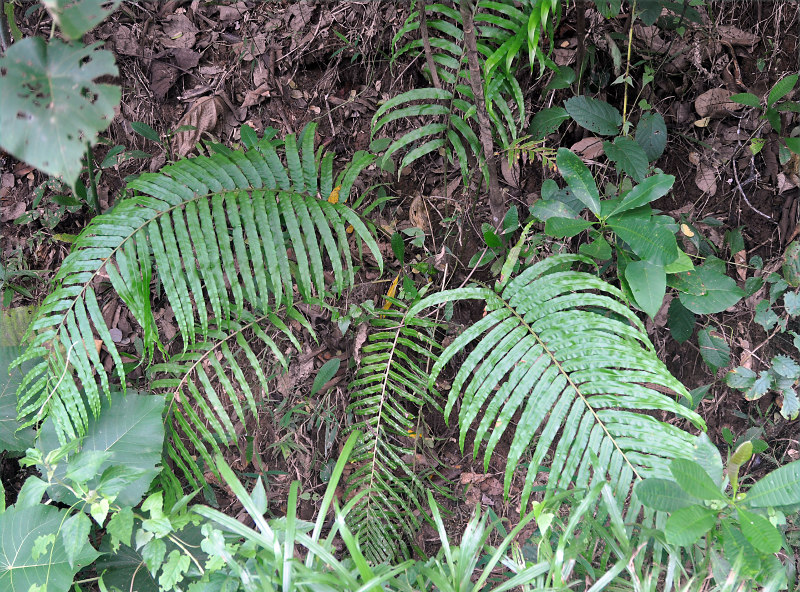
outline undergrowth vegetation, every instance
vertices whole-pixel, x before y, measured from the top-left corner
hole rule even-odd
[[[429,84],[397,95],[378,106],[372,119],[373,144],[343,162],[321,146],[314,121],[297,134],[241,126],[238,145],[202,142],[199,155],[178,160],[128,181],[117,204],[94,217],[76,238],[25,333],[24,348],[3,349],[2,367],[14,373],[0,394],[0,445],[34,470],[11,505],[0,503],[0,587],[16,592],[84,590],[380,590],[786,590],[797,585],[788,530],[800,505],[800,461],[788,462],[752,483],[741,472],[754,455],[754,437],[737,442],[724,458],[709,438],[698,406],[704,392],[691,391],[670,373],[647,333],[669,294],[668,327],[680,344],[697,332],[708,364],[723,369],[724,346],[702,321],[762,289],[760,277],[740,287],[714,252],[690,252],[680,235],[695,236],[688,225],[651,205],[674,189],[675,178],[654,165],[668,147],[665,119],[646,102],[634,102],[630,50],[621,76],[622,108],[583,93],[533,113],[524,87],[547,73],[554,88],[573,88],[576,72],[552,61],[555,31],[567,7],[558,0],[415,3],[392,41],[392,64],[416,57]],[[77,200],[99,211],[91,148],[112,117],[120,89],[96,80],[117,73],[110,52],[79,43],[120,2],[42,2],[69,42],[18,38],[0,59],[0,147],[69,185]],[[293,482],[283,512],[275,516],[265,475],[234,471],[225,457],[232,450],[252,461],[252,439],[279,405],[274,384],[319,336],[310,308],[339,314],[339,327],[357,341],[346,389],[348,425],[328,438],[339,456],[329,466],[313,519],[299,518],[300,484]],[[387,252],[404,262],[406,242],[370,218],[383,201],[362,179],[367,168],[392,176],[425,164],[432,155],[443,157],[445,183],[455,177],[489,206],[482,237],[497,263],[489,273],[479,256],[460,287],[422,286],[397,273],[381,308],[363,304],[354,315],[341,314],[338,304],[360,284],[384,280]],[[426,452],[432,422],[453,422],[458,449],[503,467],[504,498],[517,488],[520,520],[510,525],[478,505],[462,532],[447,530],[442,509],[460,494],[444,462]],[[771,390],[781,392],[783,421],[797,420],[799,363],[779,354],[761,373],[739,366],[725,381],[754,400]],[[502,167],[523,158],[557,171],[525,216],[507,207],[499,186]],[[800,310],[792,258],[782,273],[773,273],[761,318],[766,330],[787,333]],[[564,124],[595,133],[611,169],[604,179],[575,152],[545,143]],[[788,96],[799,78],[792,73],[768,90],[763,116],[795,154],[800,147],[777,114],[800,110]],[[699,18],[693,3],[651,1],[626,4],[631,26],[656,24],[662,9],[677,20]],[[120,302],[136,322],[135,352],[123,350],[104,306]],[[229,489],[244,509],[238,519],[214,507],[212,484]],[[156,302],[173,312],[177,333],[168,335],[155,312]],[[762,110],[759,96],[741,92],[731,102]],[[605,18],[618,14],[621,4],[596,1]],[[436,537],[435,554],[420,540],[426,531]],[[391,136],[405,120],[416,122],[409,132]]]

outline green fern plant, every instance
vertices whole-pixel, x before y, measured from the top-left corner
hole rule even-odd
[[[210,460],[208,451],[236,443],[243,429],[252,429],[258,399],[267,391],[265,358],[286,364],[275,337],[279,334],[298,347],[284,321],[290,319],[308,325],[292,305],[299,299],[306,301],[326,297],[325,271],[330,269],[336,293],[354,283],[349,231],[366,244],[382,270],[382,257],[372,234],[352,208],[318,198],[318,192],[326,196],[338,185],[340,203],[347,199],[357,174],[375,158],[361,152],[335,179],[332,154],[321,157],[314,149],[315,124],[309,124],[298,137],[289,134],[284,141],[273,140],[274,130],[259,140],[249,127],[242,130],[244,148],[238,151],[210,144],[211,155],[182,160],[153,174],[144,174],[127,186],[133,197],[123,200],[107,214],[95,217],[79,237],[55,278],[54,287],[29,329],[30,345],[15,365],[31,359],[41,360],[27,373],[18,390],[18,411],[26,426],[52,416],[62,443],[83,436],[90,414],[98,415],[101,393],[111,398],[110,381],[95,344],[98,339],[111,356],[112,373],[125,388],[126,370],[100,308],[98,292],[106,288],[105,277],[141,327],[144,364],[151,365],[156,347],[167,355],[167,362],[150,368],[156,389],[164,391],[174,420],[173,435],[183,434],[196,450],[187,450],[181,438],[173,438],[169,454],[192,484],[203,480],[194,455]],[[171,358],[159,335],[152,309],[155,282],[174,312],[182,343],[182,350]]]
[[[420,422],[425,410],[441,413],[438,392],[428,388],[428,372],[437,359],[436,354],[441,348],[431,336],[436,324],[398,311],[387,310],[370,321],[370,333],[355,378],[349,386],[351,402],[347,412],[354,417],[351,429],[363,432],[350,460],[356,467],[347,482],[347,495],[354,498],[360,491],[363,496],[348,516],[348,522],[361,543],[365,556],[374,563],[380,563],[402,556],[409,557],[408,543],[412,540],[421,524],[416,514],[423,514],[431,469],[416,467],[415,459],[420,452]],[[400,308],[401,303],[393,301]]]
[[[462,450],[468,432],[477,420],[473,455],[486,442],[484,462],[487,467],[496,445],[518,416],[507,460],[504,488],[507,496],[515,469],[523,462],[529,466],[522,494],[522,507],[526,508],[538,470],[554,446],[547,489],[587,488],[594,479],[608,480],[619,500],[625,500],[635,480],[657,475],[669,475],[669,460],[678,457],[691,458],[694,437],[678,427],[653,416],[654,411],[691,422],[695,427],[705,429],[703,419],[665,392],[690,399],[689,394],[658,359],[640,320],[629,310],[623,292],[590,274],[572,269],[578,264],[593,265],[590,259],[576,255],[554,255],[534,265],[495,291],[485,287],[466,287],[433,294],[409,309],[408,316],[416,316],[428,307],[451,301],[474,299],[486,302],[486,316],[463,332],[442,352],[432,369],[428,385],[432,385],[448,362],[474,344],[454,376],[445,411],[446,418],[457,404]],[[630,505],[636,513],[641,505]]]
[[[378,109],[372,120],[372,134],[376,134],[389,123],[398,119],[414,117],[423,118],[425,123],[391,143],[383,155],[384,162],[398,151],[406,152],[397,170],[436,150],[444,150],[448,159],[457,161],[466,186],[468,181],[470,164],[477,162],[488,183],[488,173],[484,165],[486,156],[474,128],[478,124],[474,94],[470,86],[462,18],[458,10],[445,4],[437,3],[424,7],[427,15],[425,22],[437,80],[441,80],[441,87],[419,88],[393,97]],[[560,15],[560,3],[556,0],[535,0],[524,2],[519,9],[514,2],[481,0],[477,4],[474,17],[479,62],[482,71],[486,108],[494,129],[494,135],[503,149],[511,147],[517,139],[526,119],[524,94],[516,76],[515,60],[526,43],[532,65],[536,56],[542,64],[550,63],[539,47],[541,29],[552,32],[553,21]],[[405,54],[419,56],[424,50],[423,39],[415,39],[399,45],[405,38],[422,27],[420,11],[413,11],[393,39],[393,62]]]

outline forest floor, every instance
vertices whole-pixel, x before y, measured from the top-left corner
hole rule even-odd
[[[192,152],[198,138],[235,146],[243,123],[260,132],[271,126],[282,134],[298,132],[310,121],[318,123],[318,142],[343,162],[371,146],[370,123],[380,101],[425,84],[421,58],[391,63],[392,39],[410,12],[405,2],[208,2],[173,0],[126,3],[84,40],[101,42],[115,52],[123,98],[119,111],[94,155],[99,164],[112,147],[120,145],[135,158],[106,164],[98,188],[104,209],[117,201],[129,175],[157,170],[172,158]],[[665,117],[669,135],[666,151],[655,165],[677,178],[673,190],[654,205],[680,222],[688,221],[728,264],[728,272],[743,286],[746,270],[738,265],[760,255],[765,270],[779,270],[787,244],[798,234],[797,160],[780,163],[778,135],[763,129],[764,148],[754,157],[744,140],[760,122],[752,111],[719,113],[704,121],[697,111],[697,99],[714,87],[764,96],[779,79],[798,70],[798,2],[713,2],[699,9],[706,21],[688,25],[683,33],[634,27],[632,62],[653,64],[654,79],[639,96]],[[345,388],[352,375],[347,362],[314,398],[308,394],[319,367],[334,356],[348,361],[354,350],[354,327],[343,335],[328,311],[309,311],[321,340],[292,362],[288,375],[276,383],[277,402],[256,445],[257,466],[240,457],[227,459],[243,476],[266,475],[274,512],[282,512],[291,480],[301,479],[304,493],[301,517],[310,518],[324,485],[319,475],[336,459],[338,429],[346,424]],[[725,451],[725,432],[762,440],[768,445],[745,470],[755,475],[800,457],[797,422],[782,418],[772,393],[752,403],[724,384],[724,374],[764,341],[752,369],[759,370],[776,352],[798,357],[791,344],[770,338],[754,320],[756,295],[700,322],[723,337],[731,349],[731,366],[713,371],[703,362],[696,336],[681,345],[671,338],[666,322],[669,294],[660,314],[646,325],[663,361],[689,389],[710,385],[698,409],[708,424],[710,438]],[[465,195],[451,166],[449,176],[440,155],[391,177],[373,166],[362,174],[362,188],[380,182],[394,198],[372,216],[377,227],[388,230],[383,247],[388,266],[399,272],[388,238],[392,232],[419,226],[427,232],[423,246],[407,246],[407,258],[439,265],[446,254],[451,264],[433,280],[457,287],[470,274],[469,259],[485,247],[480,225],[490,219],[486,194]],[[17,279],[3,304],[5,311],[39,304],[76,234],[92,219],[87,207],[61,205],[37,170],[0,153],[0,256],[7,271],[34,271]],[[585,57],[580,92],[622,105],[622,85],[611,85],[621,68],[610,45],[615,42],[625,61],[629,16],[602,19],[590,1],[569,2],[555,36],[555,62],[575,66],[578,55]],[[431,419],[427,436],[456,487],[457,499],[450,503],[453,525],[465,522],[477,502],[514,521],[519,515],[518,487],[507,501],[502,496],[503,455],[499,448],[489,469],[458,450],[453,425]],[[525,218],[545,177],[558,177],[536,161],[504,169],[502,183],[507,207],[515,205]],[[551,73],[533,72],[524,90],[530,114],[576,95],[575,88],[545,91]],[[586,153],[583,131],[574,124],[547,138],[547,146],[580,149],[602,179],[602,155]],[[22,2],[16,20],[24,33],[48,36],[50,24],[43,10],[25,10],[36,3]],[[389,282],[366,282],[339,304],[342,310],[370,299],[379,307]],[[22,480],[15,462],[4,459],[2,477],[11,499]],[[217,504],[235,516],[242,511],[232,493],[218,487]],[[134,338],[135,323],[123,313],[114,318],[123,343]],[[164,140],[160,145],[133,132],[131,122],[148,123]],[[177,330],[170,309],[156,311],[160,330],[168,336]],[[739,229],[746,252],[730,253],[725,233]],[[585,37],[577,37],[576,5],[585,10]],[[487,265],[473,272],[472,279],[494,280]],[[198,130],[171,139],[184,124]],[[409,129],[395,124],[390,133],[401,136]],[[631,72],[641,82],[641,67]]]

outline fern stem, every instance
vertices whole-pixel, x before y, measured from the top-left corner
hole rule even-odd
[[[486,108],[481,70],[478,60],[477,42],[473,17],[474,6],[471,0],[460,0],[460,10],[464,27],[464,38],[470,76],[470,84],[475,100],[476,113],[480,127],[480,138],[488,174],[489,205],[492,217],[492,226],[498,228],[504,216],[505,202],[499,184],[497,173],[497,158],[494,151],[492,132],[492,126]]]
[[[635,13],[637,5],[636,0],[633,0],[631,8],[631,17],[629,21],[628,41],[626,61],[625,80],[623,81],[624,91],[622,118],[622,126],[623,134],[627,135],[626,128],[627,114],[628,94],[629,82],[628,84],[629,77],[633,39],[632,40],[634,25]]]

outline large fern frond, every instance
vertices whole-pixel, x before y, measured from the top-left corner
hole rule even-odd
[[[425,6],[429,42],[435,67],[443,88],[416,89],[392,98],[379,108],[372,121],[373,136],[390,122],[402,118],[416,117],[423,118],[424,123],[393,142],[382,157],[387,159],[398,151],[405,152],[398,170],[427,154],[442,149],[446,151],[449,158],[457,162],[466,182],[471,161],[476,162],[482,170],[485,157],[474,129],[477,124],[475,98],[469,83],[469,71],[464,46],[463,22],[459,10],[442,3]],[[509,148],[518,137],[526,118],[524,95],[516,76],[515,59],[526,41],[531,48],[530,55],[546,60],[538,48],[540,28],[553,21],[547,18],[552,0],[524,2],[521,9],[516,7],[514,2],[481,0],[477,5],[475,17],[478,57],[484,77],[484,93],[487,112],[492,121],[496,138],[502,148]],[[393,40],[393,61],[405,54],[418,55],[423,51],[422,39],[414,39],[400,46],[401,41],[422,26],[419,11],[413,11]]]
[[[435,391],[428,389],[428,372],[441,348],[432,338],[431,331],[436,327],[435,323],[408,316],[398,311],[384,311],[381,317],[371,319],[371,331],[355,378],[349,387],[351,402],[347,411],[353,415],[351,430],[363,431],[363,435],[350,460],[357,467],[347,481],[348,497],[367,491],[348,516],[349,523],[358,536],[366,557],[371,561],[379,563],[398,556],[409,556],[408,545],[419,527],[418,514],[423,512],[430,469],[414,466],[421,453],[420,424],[423,408],[441,410]]]
[[[159,338],[152,310],[152,280],[157,278],[173,311],[185,350],[206,342],[211,331],[247,313],[264,316],[295,300],[295,285],[302,299],[325,296],[325,272],[329,269],[337,292],[354,282],[349,229],[367,245],[381,268],[382,261],[378,246],[364,222],[348,207],[317,198],[317,191],[330,192],[334,185],[332,155],[319,160],[314,150],[315,124],[309,124],[298,139],[289,134],[284,144],[268,134],[259,141],[249,140],[249,149],[231,150],[213,144],[213,155],[184,159],[153,174],[144,174],[128,185],[134,196],[121,202],[108,213],[94,218],[78,238],[55,278],[55,287],[44,302],[29,330],[33,334],[28,350],[16,361],[44,357],[25,377],[18,391],[18,412],[30,424],[48,415],[53,416],[61,440],[77,438],[85,432],[89,413],[98,414],[101,391],[110,397],[109,380],[100,358],[97,340],[109,351],[114,372],[124,387],[125,377],[123,362],[100,310],[97,293],[105,274],[142,329],[145,359],[150,359]],[[346,199],[356,175],[374,158],[361,154],[338,177],[340,201]]]
[[[496,445],[518,415],[506,465],[505,490],[507,495],[515,469],[529,454],[528,469],[522,494],[523,508],[527,504],[539,466],[552,450],[548,489],[589,486],[591,475],[610,482],[620,500],[625,500],[634,480],[656,475],[669,477],[669,461],[676,457],[692,457],[693,436],[677,427],[654,417],[654,412],[685,419],[704,429],[704,420],[665,391],[690,398],[684,386],[672,376],[657,357],[640,320],[628,309],[623,292],[590,274],[572,269],[576,263],[593,264],[582,256],[556,255],[532,266],[508,283],[501,293],[482,287],[468,287],[434,294],[413,307],[408,314],[415,315],[427,307],[450,301],[476,299],[486,301],[486,315],[456,338],[441,355],[431,371],[431,384],[454,356],[475,344],[455,374],[444,416],[459,402],[460,443],[462,450],[468,431],[477,420],[474,455],[486,441],[484,460],[487,466]]]

